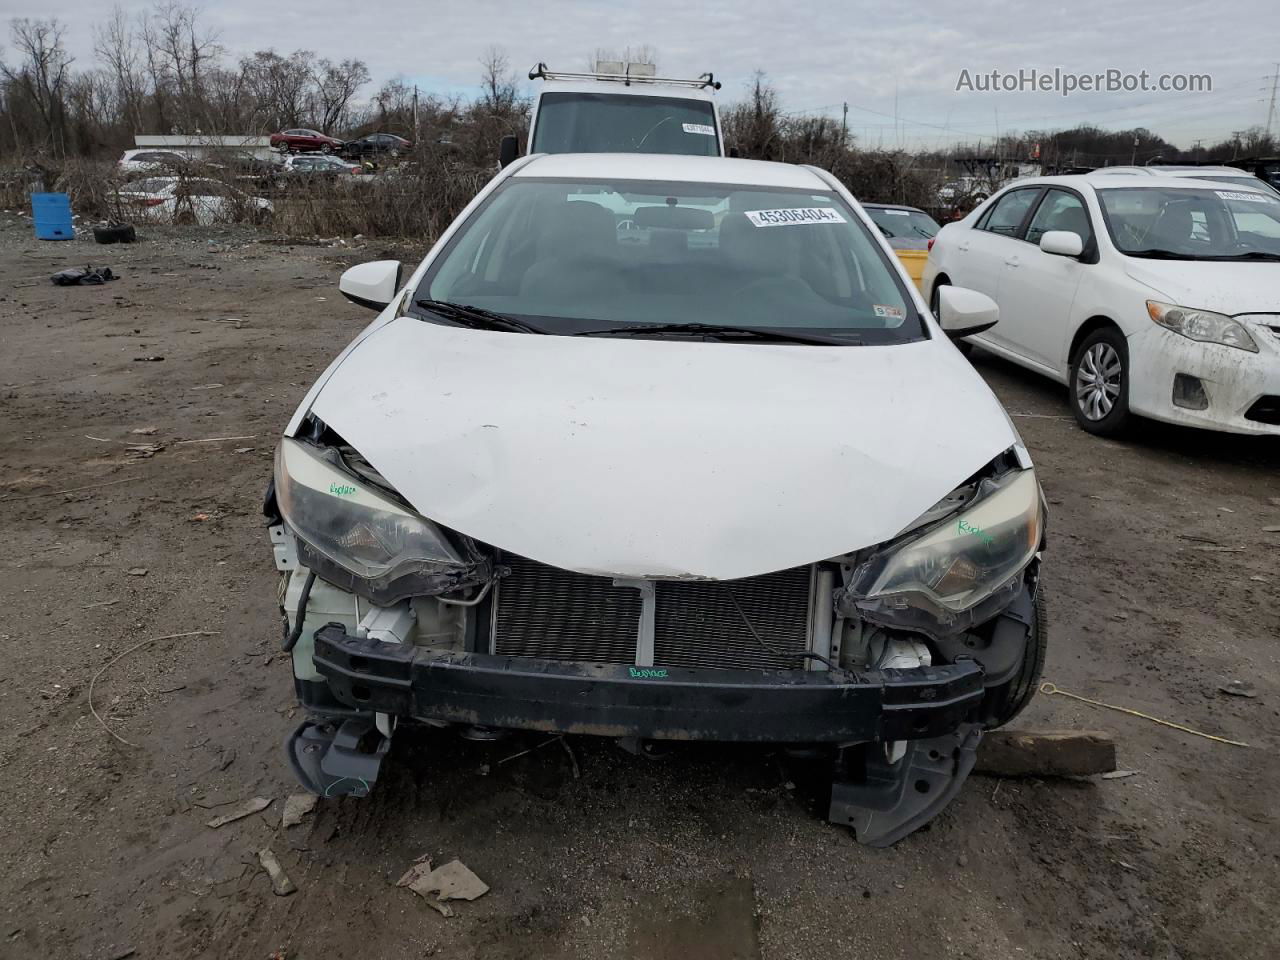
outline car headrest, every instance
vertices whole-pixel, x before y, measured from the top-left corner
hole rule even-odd
[[[616,246],[616,226],[614,216],[602,206],[588,201],[568,201],[554,206],[545,212],[538,241],[538,258],[561,257],[579,257],[587,255],[603,255]]]

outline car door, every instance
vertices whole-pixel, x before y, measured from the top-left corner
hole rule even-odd
[[[1004,260],[1020,247],[1019,235],[1032,208],[1041,191],[1039,186],[1014,189],[996,198],[993,204],[975,223],[974,228],[963,233],[956,242],[958,270],[949,274],[952,284],[970,288],[986,294],[1000,303],[1000,282],[1003,276]],[[980,341],[998,341],[997,326],[974,339]],[[1001,320],[1005,311],[1001,304]]]
[[[1000,306],[1000,342],[1010,351],[1033,366],[1040,367],[1056,376],[1065,374],[1068,324],[1076,291],[1084,271],[1090,269],[1090,260],[1096,260],[1096,244],[1091,220],[1083,197],[1074,190],[1053,186],[1044,191],[1017,246],[1004,257],[998,302]],[[1050,230],[1074,232],[1081,237],[1084,251],[1078,259],[1045,253],[1039,247],[1040,238]]]

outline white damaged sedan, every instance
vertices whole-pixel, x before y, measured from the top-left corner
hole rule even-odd
[[[936,815],[964,782],[982,731],[1009,721],[1035,693],[1047,643],[1039,581],[1045,505],[1031,463],[1007,415],[951,341],[996,323],[996,306],[984,295],[948,286],[933,318],[860,205],[832,176],[815,168],[720,158],[613,155],[532,156],[511,164],[474,199],[414,271],[385,260],[348,269],[339,287],[351,300],[381,312],[314,384],[284,432],[266,501],[297,694],[308,715],[287,746],[299,782],[320,795],[368,794],[400,721],[485,731],[530,730],[650,740],[768,741],[817,749],[836,771],[829,816],[872,844],[890,844]]]

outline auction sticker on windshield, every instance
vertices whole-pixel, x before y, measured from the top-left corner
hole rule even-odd
[[[1221,199],[1264,203],[1276,202],[1271,198],[1259,193],[1228,191],[1215,191],[1216,195]]]
[[[685,133],[715,136],[715,130],[712,125],[692,123],[683,123],[682,126]]]
[[[847,222],[836,210],[825,208],[785,208],[769,210],[744,211],[745,215],[755,227],[767,227],[785,225],[798,225],[828,223],[842,223]]]

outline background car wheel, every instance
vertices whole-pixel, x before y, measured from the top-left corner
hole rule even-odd
[[[938,282],[934,287],[930,299],[930,308],[936,320],[940,318],[940,291],[942,287],[948,285],[946,280]],[[953,341],[958,350],[966,357],[970,356],[973,350],[973,345],[963,340]]]
[[[989,730],[1003,726],[1013,720],[1029,703],[1039,688],[1046,658],[1047,642],[1047,620],[1045,606],[1045,591],[1043,583],[1039,583],[1033,605],[1033,614],[1030,633],[1027,640],[1027,648],[1021,669],[1015,677],[1003,686],[989,690],[984,705],[985,725]]]
[[[324,154],[331,154],[333,147],[329,144],[326,143],[321,145],[320,151]]]
[[[1085,430],[1096,435],[1114,436],[1124,432],[1131,420],[1128,403],[1129,381],[1127,346],[1124,336],[1115,327],[1102,327],[1090,333],[1080,345],[1072,361],[1069,382],[1070,403],[1076,419]]]

